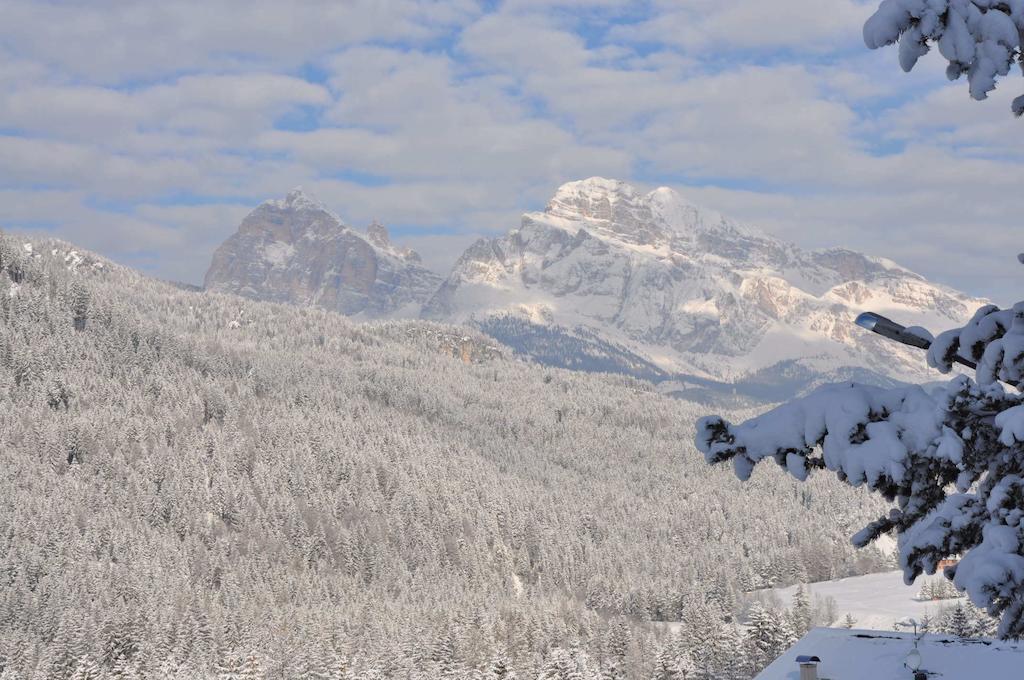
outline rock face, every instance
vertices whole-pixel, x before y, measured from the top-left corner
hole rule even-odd
[[[860,330],[852,324],[859,311],[872,310],[906,323],[939,330],[962,324],[983,302],[929,282],[889,261],[842,249],[809,252],[771,238],[692,205],[671,189],[661,188],[644,195],[619,181],[594,178],[561,186],[544,211],[523,215],[521,226],[502,238],[478,241],[461,256],[450,275],[424,306],[425,317],[476,325],[515,348],[535,356],[564,356],[561,366],[590,365],[647,376],[683,376],[682,384],[701,385],[738,381],[778,387],[781,394],[791,393],[795,384],[842,378],[938,379],[925,368],[923,355]]]
[[[373,223],[364,237],[346,226],[322,204],[299,189],[294,189],[284,200],[266,201],[247,216],[233,235],[217,249],[205,278],[205,287],[210,290],[234,293],[257,299],[318,306],[349,315],[359,315],[368,318],[417,315],[422,302],[430,297],[440,283],[440,277],[421,266],[419,256],[411,250],[394,247],[383,225]]]

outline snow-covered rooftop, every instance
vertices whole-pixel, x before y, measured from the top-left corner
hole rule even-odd
[[[795,658],[802,655],[819,656],[818,677],[822,680],[861,680],[869,678],[883,680],[913,680],[914,674],[903,665],[909,652],[914,648],[914,634],[908,633],[851,629],[817,628],[811,631],[758,675],[755,680],[799,680],[800,670]],[[948,636],[923,635],[917,645],[921,660],[920,669],[932,677],[948,680],[975,680],[983,678],[1020,678],[1024,667],[1024,645],[988,639],[966,640]]]

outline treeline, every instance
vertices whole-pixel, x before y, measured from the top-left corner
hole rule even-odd
[[[880,503],[824,477],[803,486],[769,470],[742,488],[728,471],[708,469],[691,445],[697,406],[660,396],[639,380],[545,369],[503,356],[489,337],[420,322],[358,325],[331,313],[180,290],[50,241],[27,250],[21,242],[0,234],[0,678],[196,677],[337,678],[747,678],[800,630],[781,612],[752,613],[746,590],[846,576],[880,569],[885,557],[851,548],[846,536],[882,510]]]

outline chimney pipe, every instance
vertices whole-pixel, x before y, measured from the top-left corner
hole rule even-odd
[[[819,680],[817,668],[821,660],[816,656],[812,656],[800,655],[796,660],[800,668],[800,680]]]

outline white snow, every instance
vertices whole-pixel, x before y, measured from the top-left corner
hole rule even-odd
[[[843,622],[847,614],[852,615],[857,627],[881,630],[895,630],[893,623],[910,617],[920,621],[927,616],[934,617],[939,614],[941,609],[955,606],[957,599],[920,601],[916,599],[921,589],[921,579],[913,586],[904,585],[902,571],[892,571],[883,573],[809,584],[807,588],[812,597],[831,598],[835,600],[837,617],[833,625]],[[788,608],[792,605],[797,586],[791,586],[786,588],[772,589],[772,593],[778,596],[783,606]]]
[[[942,415],[933,398],[920,387],[885,389],[846,383],[822,387],[806,398],[787,403],[768,413],[730,428],[731,441],[713,439],[713,428],[721,420],[715,417],[701,419],[698,424],[697,445],[710,463],[733,457],[736,474],[741,479],[748,479],[754,465],[766,458],[774,457],[778,451],[807,452],[814,449],[820,440],[825,466],[830,470],[843,473],[853,486],[867,484],[872,490],[888,482],[900,484],[907,473],[906,460],[908,450],[936,456],[937,441],[942,433]],[[800,465],[788,465],[789,473],[801,480],[807,476],[801,460]],[[851,435],[861,423],[866,423],[866,439],[851,441]],[[890,414],[887,420],[870,423],[871,415],[884,412]]]
[[[76,250],[72,250],[64,255],[64,260],[70,270],[74,271],[85,260]]]
[[[822,662],[818,665],[819,678],[831,680],[909,680],[914,676],[904,665],[908,655],[916,646],[913,632],[887,632],[857,629],[815,628],[758,675],[755,680],[800,680],[800,670],[795,658],[799,656],[818,656]],[[920,669],[928,672],[928,676],[945,680],[988,680],[1020,678],[1024,667],[1024,645],[991,640],[963,640],[943,635],[922,635],[916,645],[921,658]]]
[[[285,267],[295,252],[295,248],[292,244],[276,241],[263,246],[263,258],[274,267]]]
[[[719,310],[714,299],[707,299],[705,300],[695,299],[684,301],[679,307],[680,311],[688,314],[712,317],[717,318],[720,314]]]

